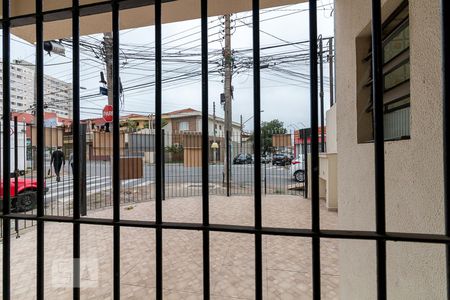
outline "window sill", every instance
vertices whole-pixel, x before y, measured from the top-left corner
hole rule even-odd
[[[385,139],[385,142],[389,142],[402,141],[410,140],[412,138],[409,136],[403,136],[401,137],[389,139]],[[367,144],[374,143],[374,140],[370,140],[368,141],[358,142],[358,144]]]

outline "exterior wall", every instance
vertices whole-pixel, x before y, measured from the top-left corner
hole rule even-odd
[[[197,131],[197,117],[193,116],[195,117],[188,117],[172,119],[171,121],[172,125],[172,128],[173,132],[179,132],[180,130],[180,123],[185,122],[187,122],[189,125],[189,130],[187,131]]]
[[[141,129],[148,128],[149,124],[149,118],[135,117],[130,117],[132,118],[128,118],[128,120],[136,122],[136,129],[140,130]]]
[[[327,127],[326,134],[326,149],[327,153],[336,153],[338,152],[337,147],[337,126],[336,121],[337,109],[337,105],[333,105],[326,113],[326,129]]]
[[[410,0],[411,82],[411,140],[385,142],[386,182],[386,218],[388,231],[431,233],[444,233],[442,166],[442,139],[440,55],[440,0]],[[338,173],[339,229],[358,230],[375,230],[374,161],[373,143],[357,144],[357,101],[356,38],[365,28],[370,28],[371,0],[336,0],[336,80],[337,118]],[[446,299],[444,246],[389,242],[387,248],[387,276],[388,298],[393,299]],[[340,242],[340,299],[376,299],[376,265],[375,242],[349,240]],[[386,17],[400,1],[388,0],[383,2],[383,16]]]

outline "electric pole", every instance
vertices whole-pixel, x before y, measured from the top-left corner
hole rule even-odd
[[[224,80],[224,93],[225,99],[224,108],[225,136],[226,154],[224,158],[224,167],[225,179],[228,185],[231,179],[231,170],[230,166],[231,155],[230,150],[232,131],[232,68],[233,62],[231,46],[231,14],[224,15],[225,22],[224,27],[224,35],[225,45],[223,50],[224,66],[225,77]]]
[[[328,44],[329,48],[328,60],[329,64],[329,72],[330,92],[330,107],[334,106],[333,105],[334,95],[334,80],[333,61],[333,38],[331,37],[330,36]]]
[[[106,68],[107,76],[107,81],[108,101],[108,105],[113,105],[113,37],[111,32],[107,32],[109,33],[104,33],[104,51]]]

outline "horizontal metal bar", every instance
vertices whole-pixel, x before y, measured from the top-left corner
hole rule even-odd
[[[79,12],[81,17],[111,12],[111,1],[103,1],[96,3],[88,4],[79,6]],[[44,18],[44,22],[48,22],[68,19],[72,19],[72,7],[70,7],[53,10],[45,11],[42,14]],[[0,20],[0,28],[2,28],[2,22],[9,20],[11,23],[11,27],[18,27],[30,25],[34,25],[35,23],[36,13],[21,15],[3,19]],[[154,5],[155,0],[119,0],[119,10],[131,9],[145,6]],[[175,1],[176,0],[162,0],[163,3]]]
[[[248,234],[255,234],[259,231],[252,226],[231,225],[223,224],[211,224],[208,226],[198,223],[164,222],[159,225],[153,221],[125,220],[121,220],[115,223],[112,219],[94,218],[89,218],[83,217],[79,219],[74,219],[68,216],[49,216],[37,217],[36,215],[14,214],[0,216],[0,219],[8,219],[27,220],[63,223],[75,223],[87,225],[103,225],[110,226],[117,225],[125,227],[149,228],[153,229],[158,228],[173,230],[187,230],[200,231],[204,230],[212,232],[222,232]],[[412,242],[442,244],[450,243],[450,238],[443,234],[408,233],[402,232],[387,232],[383,235],[370,231],[327,230],[321,230],[317,234],[310,229],[294,228],[272,227],[262,227],[260,232],[264,235],[268,235],[306,237],[310,238],[315,237],[330,239],[346,239],[369,240],[380,240],[404,242]]]

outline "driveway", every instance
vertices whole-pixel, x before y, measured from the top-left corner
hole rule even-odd
[[[308,238],[265,236],[263,240],[263,286],[266,299],[312,299],[311,279],[311,243]],[[211,274],[211,299],[254,299],[254,240],[252,235],[214,232],[210,234]],[[165,299],[202,299],[202,233],[193,231],[163,230],[163,251],[164,293]],[[153,229],[121,228],[121,299],[134,299],[153,298],[155,294],[155,235]],[[81,237],[82,299],[112,299],[112,227],[81,225]],[[71,288],[72,224],[45,223],[45,299],[72,299]],[[33,299],[35,294],[36,254],[36,228],[32,227],[21,232],[21,238],[13,238],[11,251],[12,299]],[[263,225],[273,227],[309,228],[311,222],[310,201],[297,196],[271,195],[263,198]],[[235,196],[228,198],[221,196],[210,196],[210,223],[253,225],[253,198],[248,196]],[[339,283],[338,266],[338,241],[324,239],[321,243],[322,285],[322,299],[337,299]],[[169,199],[163,202],[163,220],[170,222],[201,222],[201,197]],[[136,220],[154,220],[154,201],[128,204],[121,206],[121,218]],[[328,211],[321,202],[321,227],[334,230],[337,225],[337,213]],[[112,218],[112,208],[90,211],[88,217]]]

